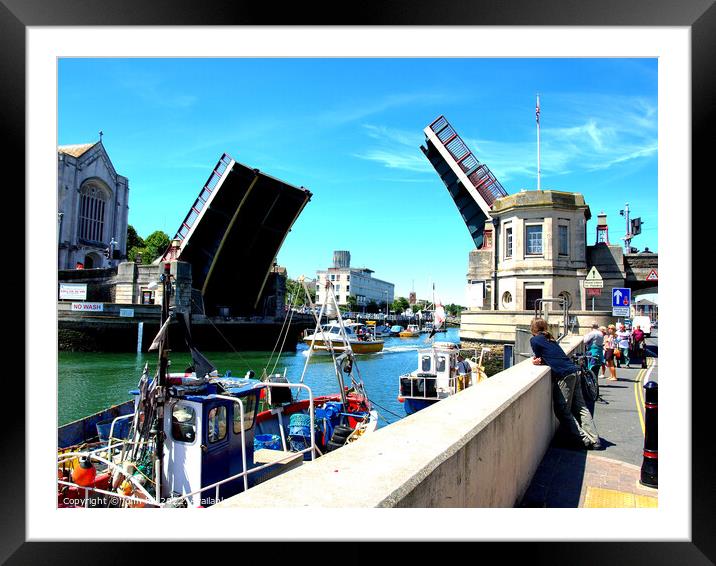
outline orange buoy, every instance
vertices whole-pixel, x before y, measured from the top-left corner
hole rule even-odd
[[[402,403],[404,402],[404,398],[403,397],[399,395],[397,398],[398,402]]]
[[[119,493],[123,495],[128,496],[132,494],[133,489],[131,484],[128,480],[124,480],[118,489]]]
[[[83,487],[88,487],[93,485],[96,477],[96,469],[87,456],[80,457],[79,464],[76,464],[72,472],[72,481],[76,484]]]

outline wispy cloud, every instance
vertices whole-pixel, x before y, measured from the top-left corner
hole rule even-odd
[[[560,95],[552,98],[548,110],[542,109],[541,119],[541,168],[544,175],[564,175],[569,173],[602,170],[627,162],[651,157],[657,153],[657,109],[655,104],[645,99],[636,97],[602,97],[571,95]],[[473,137],[461,132],[463,139],[479,160],[488,165],[499,180],[504,181],[536,176],[536,132],[526,139],[527,129],[522,129],[519,140]],[[372,141],[371,146],[354,156],[377,162],[390,169],[398,169],[413,173],[435,173],[418,148],[423,141],[421,132],[409,132],[376,125],[365,125],[365,132]]]
[[[380,114],[395,108],[403,108],[407,106],[426,106],[443,105],[456,102],[463,98],[459,94],[444,92],[414,92],[410,93],[389,94],[377,99],[344,102],[341,106],[327,109],[316,118],[325,125],[340,125],[362,120],[372,116]]]
[[[168,85],[164,83],[159,76],[153,74],[132,72],[132,73],[121,75],[115,77],[121,87],[130,91],[135,95],[141,98],[144,102],[156,107],[160,107],[178,109],[185,109],[194,106],[199,100],[198,96],[186,93],[176,92]]]
[[[377,162],[388,168],[406,171],[413,173],[434,173],[433,168],[419,149],[420,145],[423,141],[422,131],[412,132],[376,125],[368,124],[363,126],[366,134],[372,141],[373,146],[352,155],[361,159]]]

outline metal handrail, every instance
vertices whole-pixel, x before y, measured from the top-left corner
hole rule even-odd
[[[563,315],[563,332],[561,330],[555,342],[559,342],[567,335],[569,328],[568,301],[564,298],[541,298],[535,300],[535,318],[543,318],[539,316],[543,311],[542,307],[545,302],[557,303],[562,307]]]
[[[437,388],[436,389],[436,396],[432,397],[428,397],[425,393],[427,390],[426,385],[426,381],[429,380],[437,381],[438,377],[437,375],[433,376],[411,376],[411,374],[406,374],[402,376],[402,378],[409,377],[411,384],[410,395],[404,395],[399,392],[401,396],[405,398],[428,399],[439,399]],[[448,379],[448,388],[451,395],[455,394],[457,391],[456,386],[457,376],[450,376]],[[423,395],[415,395],[415,390],[416,384],[419,380],[423,380]]]

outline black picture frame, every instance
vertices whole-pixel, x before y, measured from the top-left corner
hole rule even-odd
[[[25,36],[27,26],[176,25],[468,25],[649,26],[685,26],[691,29],[692,83],[692,186],[710,187],[714,183],[705,175],[711,158],[709,141],[713,139],[716,92],[714,62],[716,54],[716,8],[712,0],[603,0],[595,2],[557,0],[494,2],[477,2],[406,0],[356,5],[346,5],[315,3],[289,3],[278,9],[275,4],[238,1],[168,2],[129,0],[119,2],[71,0],[0,0],[0,121],[6,143],[4,152],[8,166],[6,187],[25,187],[25,150]],[[617,542],[492,543],[501,560],[523,557],[530,561],[566,564],[712,564],[716,559],[716,517],[714,447],[709,433],[713,376],[705,373],[700,380],[692,380],[692,542]],[[2,448],[3,495],[0,537],[0,560],[9,564],[60,563],[119,555],[124,543],[51,543],[25,542],[25,450],[32,440],[24,437],[25,399],[21,392],[22,400],[14,399],[6,408],[17,412],[5,420]],[[416,543],[401,548],[401,561],[425,554],[425,545]],[[340,554],[358,559],[367,549],[356,549],[360,543],[349,542],[340,546]],[[163,559],[154,549],[148,553],[133,552],[132,563],[143,562],[142,555],[156,561]],[[23,210],[29,223],[22,193],[16,190],[15,211]],[[13,254],[25,253],[24,242],[15,242]],[[20,296],[28,300],[26,289],[12,294],[14,302]],[[667,376],[663,379],[690,379],[686,369],[683,376]],[[559,539],[559,525],[555,525],[555,539]],[[585,540],[595,530],[585,530]],[[682,356],[691,357],[687,348]]]

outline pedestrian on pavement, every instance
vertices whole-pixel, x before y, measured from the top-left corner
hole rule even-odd
[[[631,331],[627,330],[622,322],[619,326],[619,331],[617,331],[616,336],[618,344],[617,345],[620,351],[620,357],[618,367],[625,363],[627,368],[630,368],[629,350],[630,348]]]
[[[641,364],[642,368],[646,368],[645,341],[645,333],[641,330],[640,325],[636,325],[636,327],[632,334],[631,341],[632,339],[632,346],[635,357],[637,357],[641,360]]]
[[[536,365],[547,365],[551,368],[552,388],[554,411],[561,424],[561,429],[583,448],[598,450],[603,448],[595,425],[590,412],[583,397],[581,383],[576,382],[580,376],[578,367],[573,363],[548,331],[548,325],[544,319],[535,318],[531,324],[531,332],[533,336],[529,341],[534,354],[531,362]]]
[[[602,353],[601,357],[602,361],[601,366],[601,377],[605,377],[606,375],[606,370],[607,368],[606,363],[604,357],[604,347],[602,346]],[[602,343],[603,344],[604,340],[607,334],[607,328],[604,326],[600,326],[599,329],[603,336]]]
[[[603,346],[604,336],[600,330],[599,326],[596,322],[592,324],[592,330],[583,337],[583,344],[585,345],[585,349],[589,357],[588,362],[588,366],[590,369],[597,368],[596,374],[603,363]]]
[[[616,343],[615,333],[615,329],[614,325],[610,325],[607,329],[607,333],[604,338],[604,356],[606,365],[609,370],[610,377],[606,379],[612,381],[617,381],[614,355]]]

